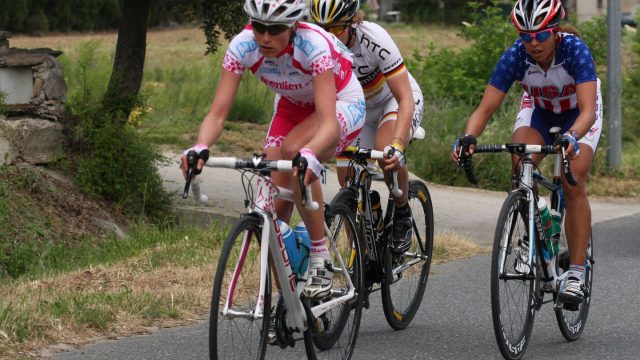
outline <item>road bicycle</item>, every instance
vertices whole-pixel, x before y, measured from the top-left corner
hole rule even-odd
[[[413,236],[410,247],[401,254],[393,253],[391,238],[395,206],[392,196],[401,196],[402,192],[397,185],[397,172],[392,173],[392,187],[389,194],[385,213],[374,208],[370,186],[372,180],[382,180],[383,176],[370,172],[366,161],[382,159],[385,154],[381,151],[349,146],[337,157],[348,159],[349,179],[346,184],[331,201],[329,208],[338,207],[346,207],[355,212],[356,224],[361,238],[366,244],[364,259],[365,269],[365,308],[369,305],[368,299],[370,293],[380,290],[385,318],[392,328],[398,330],[407,327],[415,316],[423,297],[428,278],[432,257],[434,232],[433,209],[430,195],[425,183],[419,180],[410,180],[408,198],[412,213]],[[379,204],[374,205],[379,208]]]
[[[274,185],[269,174],[273,171],[291,171],[295,165],[300,168],[298,180],[303,196],[303,204],[310,209],[316,209],[320,206],[312,200],[310,187],[304,187],[302,182],[305,166],[284,160],[267,160],[258,155],[250,159],[214,157],[208,159],[205,166],[238,169],[245,189],[247,213],[243,214],[231,229],[220,253],[213,285],[209,331],[210,359],[264,359],[270,334],[275,341],[269,343],[285,348],[295,346],[296,342],[303,340],[308,359],[349,359],[353,354],[360,324],[364,291],[363,274],[363,256],[353,213],[350,208],[337,205],[328,212],[333,220],[332,226],[324,226],[333,262],[333,289],[326,298],[312,301],[301,295],[306,281],[307,273],[297,274],[293,272],[275,211],[274,202],[275,197],[293,201],[292,191]],[[184,193],[188,195],[192,168],[196,161],[194,153],[187,156],[190,166]],[[206,200],[206,196],[201,193],[198,181],[192,187],[195,199]]]
[[[558,296],[561,283],[569,268],[568,244],[564,231],[564,211],[566,207],[561,180],[561,171],[570,185],[577,185],[571,171],[569,160],[565,155],[566,144],[557,152],[554,145],[532,145],[509,143],[493,145],[477,145],[473,154],[484,153],[507,152],[519,157],[519,174],[513,177],[512,189],[502,206],[496,227],[491,264],[491,303],[494,332],[501,354],[507,359],[521,359],[530,340],[535,314],[544,303],[552,303],[559,329],[567,341],[574,341],[579,338],[585,327],[589,311],[593,278],[593,238],[590,234],[585,263],[585,284],[583,301],[579,304],[563,303]],[[554,251],[548,248],[538,206],[539,197],[536,191],[538,184],[550,191],[550,206],[560,217],[557,255],[553,256]],[[532,161],[532,154],[554,154],[553,176],[551,180],[544,177]],[[462,146],[460,161],[470,182],[476,183],[470,156],[465,156],[469,144]],[[550,131],[558,139],[561,129],[553,126]],[[464,143],[464,138],[460,138],[460,143]]]

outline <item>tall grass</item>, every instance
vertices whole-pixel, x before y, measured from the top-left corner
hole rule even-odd
[[[219,79],[223,53],[219,52],[210,56],[204,62],[186,60],[183,65],[175,69],[169,69],[157,67],[145,70],[143,92],[148,99],[148,105],[152,110],[148,115],[141,129],[142,133],[152,142],[161,144],[174,143],[183,147],[193,145],[181,135],[186,134],[196,134],[200,123],[208,111]],[[239,121],[262,124],[267,123],[271,117],[274,94],[257,80],[247,71],[244,75],[227,121]]]

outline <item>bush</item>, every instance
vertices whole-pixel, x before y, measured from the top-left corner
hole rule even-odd
[[[517,34],[499,7],[495,6],[480,7],[479,2],[471,2],[469,6],[473,11],[471,17],[471,25],[462,28],[460,36],[473,42],[470,47],[457,51],[449,49],[437,49],[433,44],[427,57],[422,57],[416,54],[409,63],[412,68],[417,68],[417,71],[412,70],[412,72],[428,96],[438,99],[448,99],[476,103],[480,100],[483,91],[496,63],[505,50],[515,42]]]
[[[26,22],[26,29],[29,33],[34,34],[38,34],[49,30],[49,26],[47,17],[43,11],[39,10],[34,14],[29,17]]]
[[[128,215],[141,217],[148,216],[154,221],[164,221],[170,214],[170,198],[164,190],[160,176],[155,166],[162,158],[149,143],[142,139],[132,126],[127,125],[122,114],[113,113],[101,107],[100,102],[108,82],[110,65],[108,59],[98,52],[99,42],[92,41],[80,44],[76,53],[64,56],[61,62],[65,70],[65,77],[69,86],[68,107],[75,119],[73,147],[77,157],[76,183],[82,190],[99,196],[117,205]],[[144,104],[141,97],[137,104]]]
[[[127,214],[144,219],[145,214],[155,221],[164,221],[170,212],[170,198],[164,190],[161,178],[155,165],[159,161],[163,160],[161,156],[129,126],[123,126],[118,122],[114,122],[109,114],[103,112],[95,117],[107,117],[97,122],[105,125],[95,128],[90,127],[97,121],[85,115],[82,134],[82,138],[88,151],[82,154],[78,162],[76,182],[81,189],[91,194],[95,194],[117,205]]]

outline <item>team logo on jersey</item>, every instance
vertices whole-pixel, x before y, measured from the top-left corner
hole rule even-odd
[[[561,90],[556,86],[552,85],[538,86],[530,86],[524,89],[532,96],[535,97],[541,97],[549,99],[554,99],[560,97],[567,97],[572,95],[576,93],[576,84],[565,84]]]
[[[382,60],[386,60],[386,56],[391,54],[390,53],[387,49],[381,47],[381,46],[370,39],[364,34],[363,33],[360,43],[365,45],[364,46],[369,49],[374,53],[378,55]]]
[[[239,58],[243,58],[249,53],[257,50],[258,49],[258,45],[256,41],[252,40],[253,41],[247,41],[239,42],[235,50],[238,52]]]
[[[311,41],[303,39],[300,37],[295,37],[294,42],[294,46],[299,49],[300,49],[308,58],[312,52],[318,47],[311,42]]]

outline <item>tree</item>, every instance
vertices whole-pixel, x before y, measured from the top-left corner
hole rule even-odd
[[[136,101],[142,80],[146,50],[146,38],[151,0],[124,0],[122,7],[122,18],[118,33],[114,64],[108,87],[103,99],[103,104],[106,110],[119,117],[120,121],[125,122]]]
[[[124,124],[136,102],[142,79],[146,49],[146,35],[151,4],[151,0],[124,0],[122,6],[122,19],[119,28],[113,69],[107,91],[103,99],[103,104],[106,110],[118,117],[114,121],[120,121]],[[215,52],[220,44],[220,36],[223,32],[228,39],[241,29],[247,20],[242,9],[243,1],[213,0],[193,0],[185,1],[173,0],[166,4],[185,14],[190,14],[192,18],[199,18],[202,22],[201,28],[207,37],[208,53]]]

